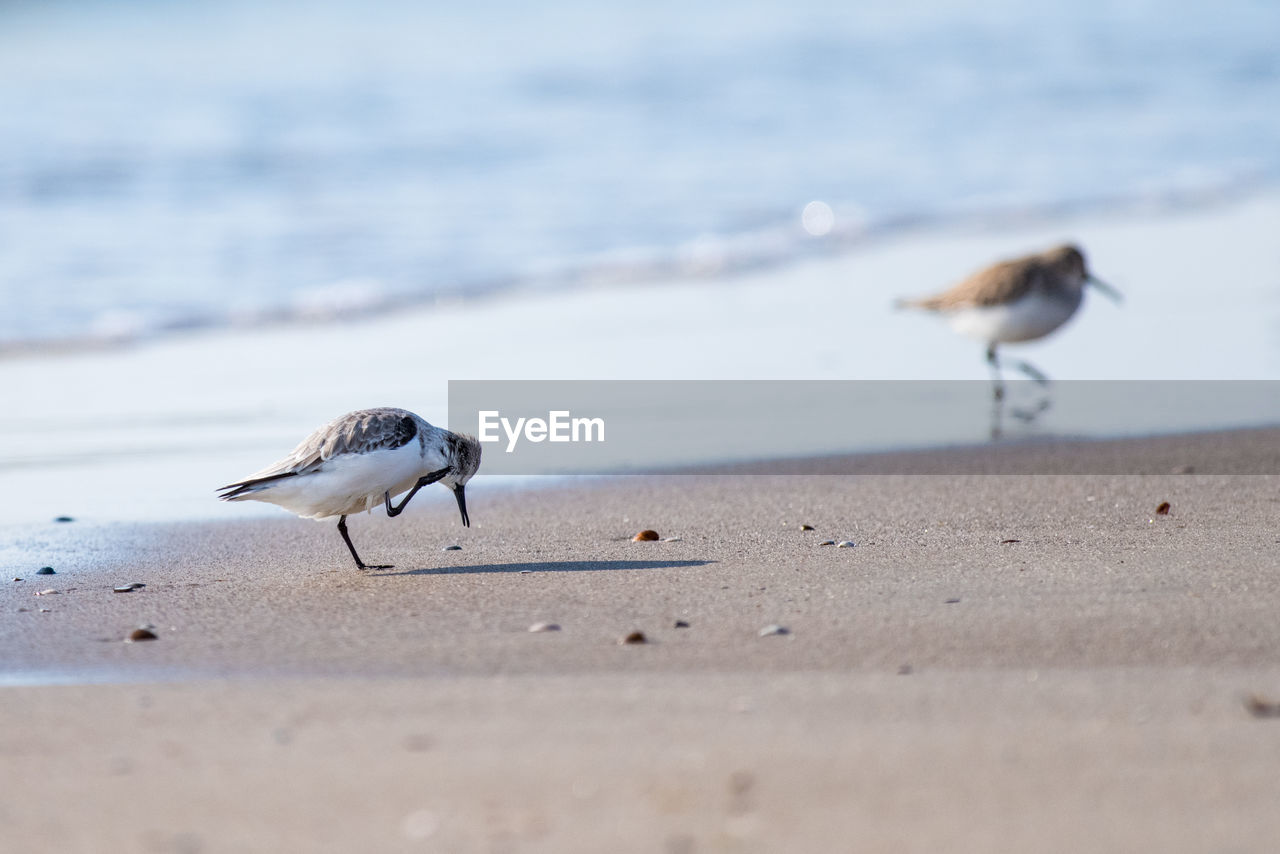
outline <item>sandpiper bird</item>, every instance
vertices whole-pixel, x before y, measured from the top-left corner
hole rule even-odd
[[[368,566],[361,560],[347,532],[346,516],[385,504],[388,517],[398,516],[420,488],[439,481],[453,490],[464,526],[470,526],[465,500],[465,484],[478,471],[482,448],[474,438],[435,427],[415,414],[399,408],[375,408],[348,413],[321,427],[301,442],[289,456],[242,480],[219,488],[221,500],[257,500],[277,504],[304,518],[323,519],[339,516],[337,527],[359,569],[390,569],[391,565]],[[407,490],[408,494],[395,506],[391,499]]]
[[[987,360],[992,369],[996,420],[992,434],[999,436],[999,413],[1004,394],[997,349],[1000,344],[1030,341],[1044,337],[1062,326],[1075,314],[1083,299],[1084,286],[1089,283],[1117,302],[1122,298],[1118,292],[1089,273],[1082,251],[1074,245],[1063,245],[1039,253],[997,263],[975,273],[946,291],[931,297],[898,301],[899,307],[917,308],[942,314],[956,332],[987,342]],[[1048,377],[1024,360],[1016,367],[1041,385],[1047,385]],[[1049,405],[1045,400],[1037,411],[1041,411]]]

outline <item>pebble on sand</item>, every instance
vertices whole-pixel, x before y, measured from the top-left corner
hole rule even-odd
[[[73,522],[75,518],[68,516],[58,516],[52,521],[60,523],[66,523]]]
[[[836,548],[852,548],[857,546],[855,542],[848,540],[838,542]]]
[[[674,628],[689,628],[691,624],[687,621],[682,619],[677,619],[674,623]]]
[[[127,584],[113,587],[113,592],[118,593],[128,593],[146,587],[145,583],[135,582]]]
[[[786,627],[778,624],[770,624],[761,629],[758,634],[761,637],[776,635],[786,635],[790,634],[790,630]]]
[[[35,574],[40,575],[49,575],[56,574],[56,571],[50,566],[44,566],[37,570]]]
[[[644,632],[636,630],[631,632],[619,639],[618,643],[623,645],[638,644],[644,644],[648,642]]]
[[[647,529],[639,532],[631,539],[635,542],[652,541],[658,541],[661,539],[659,535],[655,530]]]
[[[1169,515],[1171,508],[1170,502],[1164,501],[1158,505],[1155,511],[1156,515]]]
[[[127,642],[134,642],[154,640],[159,638],[149,627],[139,627],[132,630],[125,640]]]
[[[462,550],[462,546],[454,544],[447,546],[442,549],[444,551],[451,551]]]
[[[561,630],[561,626],[552,622],[538,622],[529,626],[528,631],[532,633],[545,632],[553,632]]]
[[[826,540],[819,543],[819,546],[832,546],[836,545],[836,541],[832,540]]]
[[[815,530],[814,526],[807,524],[801,524],[798,528],[802,531],[811,531]]]
[[[1265,697],[1255,694],[1245,699],[1245,706],[1249,713],[1256,718],[1280,718],[1280,703]]]

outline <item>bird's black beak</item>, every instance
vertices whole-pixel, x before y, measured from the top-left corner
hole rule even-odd
[[[466,527],[470,526],[469,518],[466,505],[465,496],[465,489],[464,485],[460,484],[453,488],[455,496],[461,516],[462,523]]]
[[[1115,303],[1119,304],[1123,302],[1123,298],[1120,292],[1106,283],[1091,275],[1087,275],[1086,282],[1091,285],[1114,301]]]

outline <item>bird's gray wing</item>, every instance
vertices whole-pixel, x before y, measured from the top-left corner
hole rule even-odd
[[[998,263],[973,274],[942,293],[922,299],[903,301],[904,305],[935,311],[949,311],[972,307],[999,305],[1013,302],[1025,295],[1035,286],[1042,274],[1041,266],[1035,256]]]
[[[309,435],[286,457],[238,482],[219,488],[220,492],[231,490],[220,497],[230,498],[262,483],[307,473],[318,468],[325,462],[341,455],[402,447],[417,438],[419,430],[416,417],[405,410],[393,408],[378,408],[352,412],[337,418]]]

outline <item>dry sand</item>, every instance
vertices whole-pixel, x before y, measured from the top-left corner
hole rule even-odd
[[[0,690],[0,847],[7,851],[660,851],[1271,851],[1280,835],[1280,720],[1251,713],[1248,698],[1280,699],[1280,475],[1198,474],[989,476],[705,475],[594,481],[523,492],[469,489],[474,529],[461,529],[447,495],[397,519],[354,517],[351,532],[366,559],[397,563],[392,571],[356,572],[332,525],[282,518],[210,524],[51,526],[25,543],[32,569],[2,589],[6,687]],[[1125,446],[1136,471],[1276,471],[1275,431],[1162,440],[1145,461],[1141,442]],[[1114,459],[1114,444],[1046,447],[1088,470],[1092,454]],[[119,640],[138,623],[153,623],[159,640],[127,644]],[[634,544],[629,536],[645,527],[679,541]],[[857,460],[829,460],[827,471],[857,470]],[[539,620],[560,624],[560,632],[527,632]],[[136,580],[147,587],[119,595],[111,587]],[[760,637],[767,624],[785,625],[791,633]],[[818,545],[825,539],[856,541],[854,549]],[[650,643],[618,645],[634,629]],[[40,563],[55,564],[56,576],[33,575]],[[948,451],[963,470],[966,451]]]

